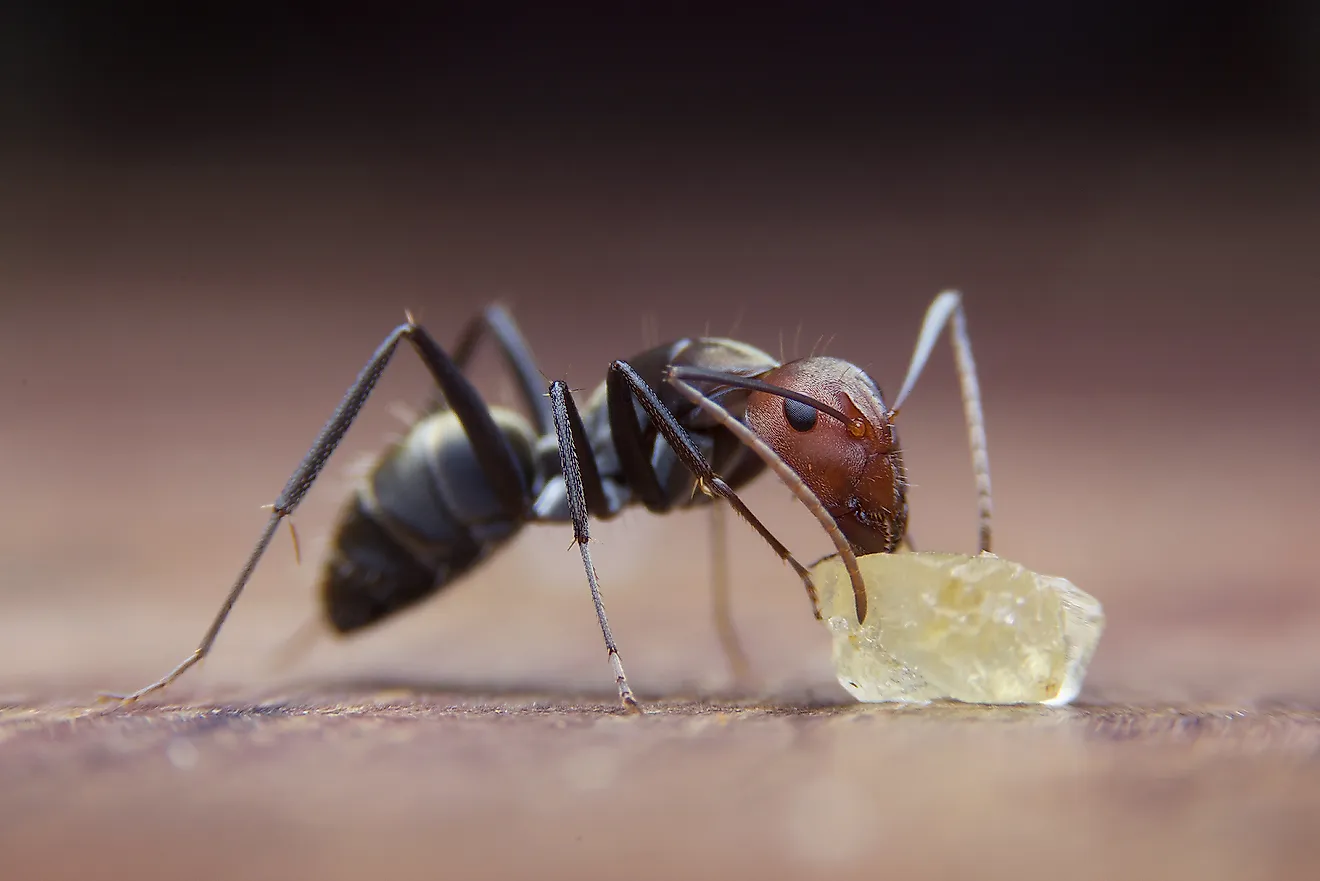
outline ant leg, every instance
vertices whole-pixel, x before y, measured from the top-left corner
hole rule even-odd
[[[738,420],[722,405],[706,396],[682,378],[690,369],[670,366],[666,371],[665,379],[688,399],[718,421],[737,438],[758,455],[816,518],[831,539],[849,574],[859,623],[865,622],[868,604],[864,581],[854,552],[837,524],[817,497],[796,472],[744,423]],[[815,588],[806,571],[797,567],[812,601],[817,620],[821,617]]]
[[[462,371],[466,369],[481,338],[488,334],[492,337],[508,368],[517,381],[520,395],[534,421],[538,435],[547,435],[555,430],[548,399],[542,391],[545,381],[530,348],[509,311],[500,304],[492,304],[484,309],[481,314],[472,320],[460,335],[454,347],[453,361]]]
[[[554,431],[548,399],[541,391],[543,381],[530,347],[523,336],[514,318],[504,306],[497,303],[489,305],[467,323],[458,336],[451,359],[465,375],[476,348],[483,338],[489,335],[503,357],[506,367],[516,380],[520,395],[541,436]],[[312,648],[321,634],[318,617],[313,616],[291,635],[275,654],[273,663],[280,668],[287,667]],[[438,391],[425,413],[445,409],[443,394]]]
[[[548,400],[541,392],[541,374],[531,350],[512,315],[504,306],[497,303],[489,305],[467,323],[458,336],[451,359],[458,368],[465,373],[478,345],[485,336],[491,336],[505,362],[506,367],[517,381],[520,395],[541,436],[554,431]],[[289,637],[282,649],[277,652],[275,664],[282,667],[287,666],[311,648],[319,634],[317,618],[313,617]],[[425,412],[433,412],[446,408],[443,396],[439,391]],[[296,531],[294,537],[295,555],[298,551]]]
[[[960,293],[946,290],[934,299],[926,312],[911,362],[903,386],[896,399],[890,415],[892,420],[914,387],[944,326],[948,324],[959,380],[978,496],[979,550],[989,553],[991,545],[992,496],[986,437],[979,384]]]
[[[630,365],[625,365],[634,378],[623,384],[619,380],[623,373],[612,368],[607,376],[607,402],[612,436],[625,478],[649,510],[655,513],[665,513],[671,509],[672,502],[661,486],[649,457],[633,406],[634,385],[638,384],[652,395],[652,405],[663,410],[673,424],[665,438],[698,477],[713,472],[669,411]],[[737,679],[746,679],[750,668],[732,621],[728,594],[727,539],[723,511],[716,499],[712,507],[712,612],[714,625],[724,653]],[[781,557],[796,563],[784,548],[738,500],[734,507],[762,534]],[[815,607],[814,586],[807,579],[808,591]],[[690,451],[690,456],[686,458],[680,448]]]
[[[699,489],[709,496],[725,499],[800,577],[812,602],[814,614],[819,618],[820,614],[816,590],[808,571],[776,537],[755,516],[731,487],[716,474],[671,412],[647,382],[625,360],[611,363],[606,382],[611,429],[620,465],[629,483],[652,511],[653,498],[667,506],[656,474],[644,447],[641,429],[636,420],[632,402],[635,398],[672,449],[697,478]]]
[[[478,393],[431,336],[410,318],[390,333],[368,361],[271,507],[273,514],[221,607],[195,650],[161,679],[126,696],[104,695],[127,703],[164,688],[205,657],[271,541],[281,520],[293,513],[311,487],[365,403],[402,340],[410,342],[442,391],[470,439],[478,462],[509,517],[521,520],[529,503],[522,473],[510,448]]]
[[[727,518],[723,506],[716,500],[710,505],[710,536],[712,587],[712,618],[723,652],[736,680],[743,681],[748,679],[750,674],[750,664],[738,636],[732,619],[728,562]]]
[[[621,701],[626,709],[635,712],[641,711],[628,683],[619,652],[609,625],[596,571],[589,551],[589,509],[604,513],[605,497],[599,473],[578,411],[570,390],[564,382],[555,380],[548,389],[558,442],[561,466],[574,532],[574,540],[579,548],[608,655],[615,677]]]

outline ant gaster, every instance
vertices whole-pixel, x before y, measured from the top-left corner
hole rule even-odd
[[[161,679],[119,700],[133,701],[167,686],[209,653],[223,624],[284,518],[295,511],[353,422],[401,342],[411,343],[437,385],[442,398],[412,424],[405,437],[385,451],[342,511],[320,584],[325,617],[341,635],[360,630],[419,602],[473,569],[528,523],[571,522],[622,704],[637,709],[608,621],[589,547],[589,516],[606,519],[639,502],[654,514],[722,499],[730,504],[801,578],[819,618],[816,593],[808,571],[745,505],[735,492],[769,467],[821,522],[850,574],[859,622],[866,620],[866,595],[856,555],[893,552],[907,539],[907,480],[893,422],[947,325],[959,375],[979,499],[980,551],[990,547],[991,492],[978,384],[959,293],[947,290],[927,310],[903,387],[890,408],[876,383],[859,367],[836,358],[813,357],[782,363],[750,345],[726,338],[689,338],[652,348],[630,360],[617,360],[581,410],[563,380],[544,387],[530,349],[508,312],[491,305],[462,332],[451,358],[410,315],[379,346],[271,507],[271,518],[197,649]],[[484,402],[463,371],[484,336],[492,336],[515,378],[531,418]]]

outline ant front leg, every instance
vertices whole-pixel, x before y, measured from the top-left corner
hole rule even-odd
[[[896,399],[891,412],[891,420],[896,415],[915,385],[942,330],[948,324],[959,380],[978,496],[979,550],[984,553],[991,550],[992,495],[986,438],[979,383],[960,293],[946,290],[934,299],[926,312],[911,362],[903,386]]]
[[[580,415],[570,391],[564,382],[556,380],[550,385],[549,392],[552,413],[557,435],[562,474],[574,530],[574,540],[579,548],[590,587],[592,598],[622,703],[628,711],[639,712],[640,708],[629,686],[618,649],[609,625],[596,571],[589,550],[589,514],[593,511],[599,515],[607,513],[608,505],[600,475]]]
[[[651,417],[661,435],[697,478],[704,492],[727,500],[771,545],[782,558],[799,568],[790,553],[757,519],[734,492],[714,472],[681,426],[651,388],[627,362],[616,361],[607,375],[607,402],[611,433],[625,480],[650,512],[662,514],[671,510],[675,503],[664,491],[644,441],[632,402],[635,394],[647,412]],[[740,680],[748,679],[750,665],[731,618],[728,593],[727,533],[724,512],[716,497],[711,510],[712,613],[715,627],[722,649],[735,677]],[[805,582],[814,607],[814,587],[807,578]]]
[[[302,501],[365,404],[401,341],[406,340],[414,347],[471,440],[478,463],[510,519],[522,519],[529,504],[529,492],[513,454],[480,395],[425,329],[415,323],[409,314],[408,321],[394,330],[378,347],[272,505],[272,515],[220,609],[195,650],[161,679],[128,695],[103,695],[129,703],[168,686],[209,653],[220,631],[270,543],[281,521],[293,513]]]
[[[666,381],[672,385],[686,398],[716,420],[763,460],[817,520],[835,545],[837,555],[841,558],[848,573],[854,593],[854,600],[859,622],[865,622],[868,605],[864,582],[856,556],[840,528],[805,481],[760,437],[719,403],[705,395],[694,386],[684,380],[684,375],[700,379],[702,371],[687,367],[670,366],[666,372]],[[821,617],[817,594],[808,572],[792,559],[795,569],[799,574],[813,605],[813,611],[818,621]]]
[[[820,614],[816,591],[808,571],[750,510],[732,488],[714,471],[674,416],[647,382],[626,361],[615,361],[611,366],[607,378],[607,393],[611,430],[621,467],[629,483],[651,510],[667,510],[669,505],[644,445],[641,429],[636,419],[632,401],[636,399],[660,434],[697,479],[699,489],[710,496],[727,501],[758,533],[783,561],[789,564],[802,580],[818,619]]]

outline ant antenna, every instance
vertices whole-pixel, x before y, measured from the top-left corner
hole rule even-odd
[[[757,378],[683,365],[670,367],[670,374],[677,379],[710,382],[766,393],[793,400],[811,407],[832,417],[851,429],[856,421],[835,408],[808,395],[763,381]]]

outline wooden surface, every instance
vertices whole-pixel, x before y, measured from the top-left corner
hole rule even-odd
[[[505,695],[489,699],[448,695],[382,694],[152,710],[96,717],[74,709],[12,707],[2,716],[5,851],[8,877],[97,877],[108,868],[128,877],[354,878],[359,877],[769,877],[1047,877],[1064,868],[1070,878],[1103,879],[1139,872],[1145,877],[1233,879],[1309,877],[1320,849],[1314,837],[1320,810],[1320,716],[1315,711],[1082,707],[1073,710],[760,706],[666,703],[635,719],[595,705]]]
[[[742,205],[752,177],[725,190],[646,184],[645,215],[623,223],[582,173],[489,203],[481,167],[465,171],[468,190],[437,200],[407,172],[216,173],[123,171],[110,178],[13,176],[29,220],[5,233],[0,287],[24,296],[6,301],[0,350],[8,393],[0,474],[0,878],[888,878],[1261,879],[1314,877],[1320,855],[1320,604],[1313,549],[1320,524],[1314,308],[1286,298],[1315,288],[1315,151],[1254,157],[1245,149],[1112,153],[1096,166],[1057,169],[1025,152],[961,170],[903,168],[874,185],[849,179],[852,167],[820,162],[794,181],[801,215],[832,218],[829,235]],[[1109,623],[1078,706],[1070,709],[880,708],[851,705],[829,670],[828,641],[793,577],[746,529],[731,524],[734,614],[757,680],[731,682],[710,622],[705,517],[632,514],[595,528],[597,564],[630,679],[651,712],[620,717],[581,569],[565,529],[531,529],[473,577],[405,617],[340,644],[326,638],[291,667],[273,663],[283,641],[313,614],[318,563],[355,462],[399,428],[387,404],[420,401],[425,386],[416,363],[396,368],[298,515],[303,565],[281,533],[206,664],[157,700],[119,713],[92,704],[98,689],[132,689],[160,675],[194,646],[261,527],[270,501],[371,348],[409,306],[447,342],[486,295],[512,289],[546,373],[589,388],[611,358],[642,348],[638,302],[658,305],[665,335],[732,323],[741,304],[753,304],[739,336],[771,349],[804,321],[803,341],[840,332],[829,353],[866,362],[889,389],[897,385],[928,297],[952,279],[965,287],[986,402],[1000,555],[1072,580],[1104,603]],[[925,549],[972,550],[976,512],[952,373],[943,350],[903,414],[916,540]],[[748,504],[807,561],[828,543],[769,477],[747,493]],[[554,295],[584,298],[571,322],[546,305]],[[314,226],[315,245],[287,238]]]

